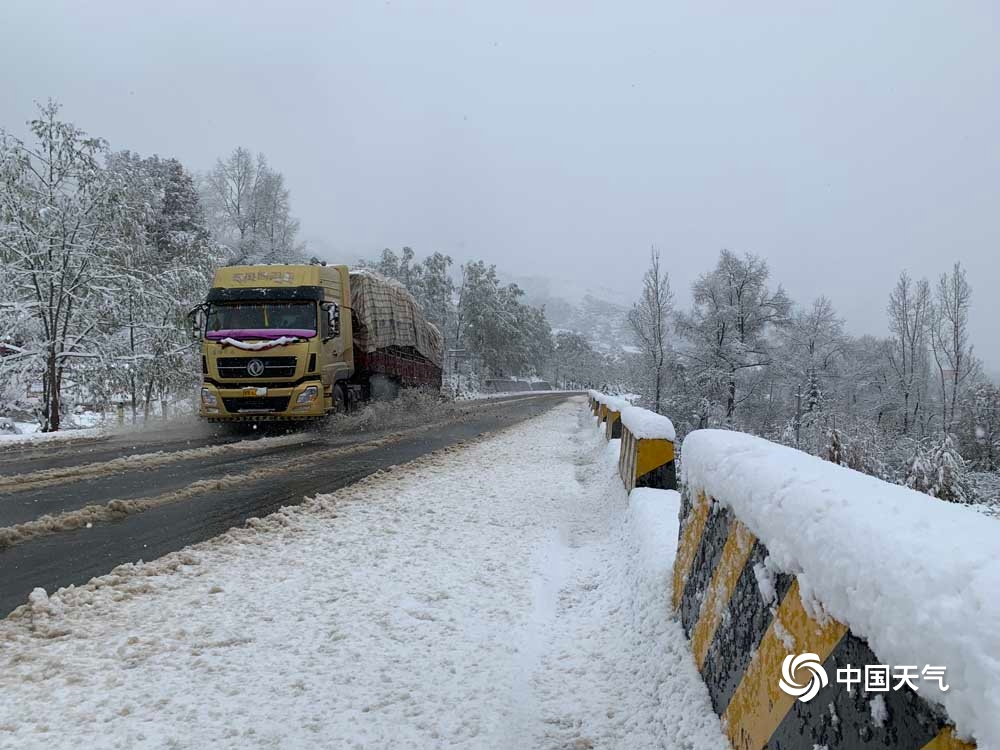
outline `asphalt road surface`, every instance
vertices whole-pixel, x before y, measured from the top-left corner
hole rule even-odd
[[[238,434],[189,420],[156,429],[33,446],[29,444],[0,450],[0,619],[25,601],[32,589],[41,586],[50,592],[62,586],[85,583],[123,563],[150,560],[215,535],[313,495],[346,486],[374,472],[536,416],[568,397],[566,393],[540,393],[427,407],[418,412],[396,413],[384,406],[376,425],[354,415],[320,427],[286,433]]]

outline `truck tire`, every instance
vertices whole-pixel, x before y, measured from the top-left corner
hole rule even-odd
[[[332,388],[332,396],[335,414],[343,414],[347,412],[347,402],[343,388],[339,383]]]

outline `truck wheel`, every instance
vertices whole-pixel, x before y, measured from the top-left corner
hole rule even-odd
[[[335,414],[342,414],[347,412],[347,403],[344,391],[342,385],[336,385],[333,387],[332,394]]]

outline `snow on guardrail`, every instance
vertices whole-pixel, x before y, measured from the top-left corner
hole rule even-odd
[[[719,582],[738,575],[744,564],[755,574],[761,593],[774,589],[774,572],[797,586],[810,620],[821,623],[833,618],[851,631],[830,640],[829,664],[844,665],[836,656],[847,641],[855,644],[849,655],[867,653],[883,665],[940,665],[946,667],[947,681],[917,681],[919,693],[866,693],[871,716],[877,726],[924,705],[917,697],[942,705],[962,736],[973,736],[982,748],[1000,748],[1000,534],[995,523],[965,508],[839,466],[756,437],[731,431],[699,430],[687,435],[683,447],[687,515],[682,522],[694,544],[680,554],[696,577],[698,566],[710,568],[701,584],[686,580],[692,604],[680,603],[701,666],[713,666],[710,646],[697,643],[705,620],[720,626],[715,611],[741,598],[734,580],[728,596],[718,596]],[[918,721],[901,721],[899,731],[926,731],[933,720],[933,709],[925,707]],[[831,678],[815,702],[822,714],[835,686],[840,700],[849,692]],[[772,605],[778,639],[785,640],[778,614]],[[737,611],[744,613],[756,596],[746,595]],[[751,534],[766,548],[766,560],[755,557],[758,546]],[[737,562],[731,575],[725,572],[727,555]],[[809,712],[796,703],[799,722]],[[933,747],[968,747],[955,741]],[[788,639],[785,647],[802,646]],[[700,522],[702,532],[689,531]],[[946,726],[940,736],[952,736]]]
[[[609,440],[620,439],[619,454],[619,473],[628,492],[637,487],[648,487],[670,489],[677,489],[674,448],[675,434],[673,425],[667,417],[633,406],[627,397],[611,396],[592,390],[587,393],[598,424],[605,423],[605,437]]]
[[[613,411],[619,412],[631,406],[631,402],[626,398],[619,396],[605,394],[591,389],[588,393],[589,398],[596,403],[606,406]]]
[[[676,442],[676,434],[674,426],[669,418],[648,410],[632,406],[628,406],[622,410],[621,415],[623,426],[637,438],[642,439],[662,439]]]

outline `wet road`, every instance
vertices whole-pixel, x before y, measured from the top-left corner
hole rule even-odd
[[[541,393],[500,399],[444,405],[421,414],[389,414],[377,427],[351,416],[320,429],[284,434],[234,435],[197,422],[174,423],[168,428],[38,446],[0,449],[0,618],[24,602],[31,590],[39,585],[49,591],[105,574],[121,563],[152,559],[200,541],[318,493],[333,491],[380,470],[536,416],[568,397],[565,393]]]

